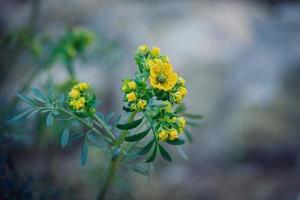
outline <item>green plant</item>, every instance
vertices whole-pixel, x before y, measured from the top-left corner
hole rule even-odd
[[[109,168],[104,181],[99,190],[98,199],[104,199],[115,175],[120,167],[126,164],[131,165],[134,170],[143,174],[148,174],[147,170],[139,168],[136,164],[142,161],[149,163],[153,162],[159,153],[165,161],[172,161],[172,158],[166,147],[167,144],[172,145],[179,146],[185,143],[185,139],[191,141],[191,136],[185,127],[187,125],[195,125],[191,120],[201,118],[201,115],[194,115],[186,113],[186,109],[182,101],[187,94],[187,90],[185,86],[185,80],[176,73],[167,56],[160,54],[160,49],[155,47],[150,50],[146,44],[138,47],[135,53],[135,59],[138,66],[138,70],[133,79],[125,79],[121,88],[124,93],[123,104],[123,110],[126,112],[121,116],[114,116],[112,113],[106,116],[96,110],[97,99],[91,85],[85,82],[79,82],[73,85],[69,92],[58,96],[47,95],[38,89],[32,89],[33,96],[29,97],[18,93],[19,98],[28,104],[30,108],[11,119],[11,122],[26,117],[27,119],[31,118],[37,114],[46,114],[46,124],[50,127],[55,122],[67,121],[67,124],[62,132],[61,141],[61,146],[65,146],[75,140],[82,140],[81,161],[82,166],[86,163],[88,155],[88,145],[94,144],[108,152],[111,158]],[[86,128],[86,133],[74,133],[75,128],[74,124],[79,123]],[[182,153],[182,149],[178,150]]]

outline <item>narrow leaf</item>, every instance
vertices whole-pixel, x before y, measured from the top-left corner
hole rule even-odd
[[[87,138],[85,138],[82,145],[81,154],[81,164],[82,166],[86,164],[87,159],[88,155],[88,142]]]
[[[151,129],[151,128],[148,129],[140,133],[133,135],[128,136],[124,139],[129,142],[133,142],[141,139],[145,137]]]
[[[155,143],[154,149],[150,157],[149,157],[144,161],[147,162],[153,162],[155,160],[157,153],[157,146]]]
[[[158,145],[160,154],[161,154],[163,158],[167,161],[171,162],[172,160],[172,159],[168,152],[164,149],[162,145]]]
[[[46,125],[49,127],[53,125],[54,118],[51,112],[47,115],[46,121]]]
[[[148,176],[150,174],[148,166],[147,168],[143,166],[139,165],[133,165],[132,168],[133,171],[142,175]]]
[[[192,143],[193,141],[192,135],[191,134],[187,129],[187,128],[184,129],[184,133],[186,137],[186,138],[188,141],[188,142]]]
[[[117,127],[118,129],[123,130],[127,130],[135,128],[140,125],[143,120],[143,118],[139,119],[125,124],[118,124]]]
[[[177,146],[177,150],[184,160],[189,160],[188,156],[186,154],[180,146]]]
[[[39,90],[35,88],[32,88],[31,90],[35,98],[40,101],[44,103],[47,102],[47,99],[45,95]]]
[[[123,106],[123,110],[127,112],[131,112],[131,109],[129,107]]]
[[[185,143],[185,141],[181,139],[176,139],[172,141],[167,141],[168,144],[175,145],[181,145]]]
[[[152,147],[154,143],[155,139],[154,139],[146,145],[138,154],[141,155],[143,155],[149,152]]]
[[[35,109],[30,109],[28,110],[27,110],[23,112],[22,112],[19,114],[13,117],[7,121],[7,124],[9,124],[19,120],[28,114]]]
[[[187,113],[183,113],[183,114],[186,118],[195,119],[201,119],[204,117],[201,115]]]
[[[28,97],[18,93],[16,95],[22,100],[28,104],[29,104],[33,106],[35,106],[35,102],[31,99]]]
[[[66,146],[69,140],[69,138],[70,132],[68,128],[64,129],[64,130],[61,137],[61,146],[64,147]]]

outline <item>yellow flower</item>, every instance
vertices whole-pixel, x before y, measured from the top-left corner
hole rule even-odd
[[[131,81],[127,83],[129,89],[132,90],[136,90],[137,86],[135,82],[133,81]]]
[[[181,86],[185,86],[185,79],[182,77],[178,77],[178,82]]]
[[[184,87],[179,87],[178,90],[178,92],[183,96],[181,97],[185,97],[187,94],[187,89]]]
[[[126,97],[128,101],[129,102],[133,102],[137,100],[136,94],[133,92],[132,92],[128,94],[127,93]]]
[[[166,141],[168,138],[168,133],[164,130],[160,130],[162,131],[158,132],[158,137],[160,141]]]
[[[88,83],[84,82],[81,82],[77,84],[74,88],[80,90],[80,91],[84,91],[88,89],[89,87]]]
[[[83,108],[85,104],[85,98],[83,97],[79,98],[78,100],[74,100],[70,101],[70,107],[71,105],[73,109],[79,110]]]
[[[160,54],[160,49],[157,47],[153,47],[150,53],[152,57],[158,57]]]
[[[173,129],[170,129],[168,133],[169,133],[169,138],[170,140],[174,140],[178,138],[178,133],[176,129],[172,128]]]
[[[139,100],[137,103],[137,105],[138,109],[142,110],[146,107],[147,103],[147,101],[143,100]]]
[[[76,89],[72,88],[74,89],[71,89],[70,93],[69,91],[69,97],[73,98],[74,99],[78,99],[76,98],[80,97],[80,92]]]
[[[150,83],[153,88],[156,88],[161,90],[168,91],[172,89],[175,85],[177,81],[177,75],[173,70],[172,66],[170,63],[166,63],[159,59],[158,58],[155,62],[151,63],[150,68]]]
[[[161,60],[164,62],[169,63],[170,61],[169,57],[167,56],[161,56]]]
[[[148,46],[144,44],[144,45],[139,46],[137,49],[138,53],[140,53],[142,55],[146,55],[148,53],[149,49],[149,47]]]

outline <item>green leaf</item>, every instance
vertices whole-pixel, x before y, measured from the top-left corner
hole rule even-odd
[[[187,113],[183,113],[183,116],[187,117],[185,118],[196,119],[201,119],[204,117],[201,115]]]
[[[45,103],[47,102],[47,99],[45,95],[39,90],[35,88],[32,88],[31,90],[34,96],[37,100],[42,102]]]
[[[176,139],[172,141],[167,141],[168,144],[175,145],[182,145],[186,142],[184,140],[180,139]]]
[[[192,135],[191,134],[187,129],[186,127],[184,130],[184,133],[188,142],[192,143],[193,141]]]
[[[153,162],[155,160],[157,153],[157,146],[155,143],[154,149],[150,157],[149,157],[144,161],[147,162]]]
[[[12,123],[19,120],[34,110],[35,109],[30,109],[25,111],[24,111],[13,117],[6,122],[8,124]]]
[[[148,129],[140,133],[133,135],[128,136],[124,139],[129,142],[133,142],[141,139],[145,137],[151,129],[151,128]]]
[[[104,143],[102,138],[99,137],[99,136],[92,133],[88,133],[90,134],[87,134],[87,136],[92,145],[94,145],[100,148],[103,148],[104,147]]]
[[[64,147],[66,146],[69,140],[69,138],[70,132],[68,128],[64,129],[64,130],[61,137],[61,146]]]
[[[143,116],[142,118],[125,124],[118,124],[116,127],[121,130],[127,130],[135,128],[140,125],[143,120]]]
[[[53,125],[54,119],[54,118],[51,112],[47,115],[46,122],[47,127],[49,127]]]
[[[155,141],[155,139],[154,139],[148,143],[138,154],[141,155],[143,155],[149,152],[153,145]]]
[[[192,127],[197,127],[198,125],[198,124],[194,122],[190,122],[188,120],[186,124]]]
[[[82,145],[81,154],[81,164],[82,166],[86,164],[87,159],[88,155],[88,142],[87,138],[85,138]]]
[[[129,107],[123,106],[123,110],[127,112],[131,112],[131,109]]]
[[[29,104],[33,106],[35,106],[35,102],[31,99],[28,97],[18,93],[16,95],[22,100],[28,104]]]
[[[139,165],[133,165],[132,168],[133,171],[142,175],[149,176],[150,175],[149,168],[150,167],[146,167]]]
[[[168,152],[164,149],[162,145],[158,144],[159,150],[160,153],[165,160],[171,162],[172,160],[172,159]]]

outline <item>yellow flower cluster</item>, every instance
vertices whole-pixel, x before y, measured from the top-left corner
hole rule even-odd
[[[85,91],[89,89],[89,87],[88,83],[82,82],[74,86],[69,93],[69,100],[68,102],[70,107],[75,110],[80,110],[84,108],[86,101],[86,99],[83,94]]]
[[[173,128],[163,128],[157,132],[157,136],[159,140],[160,141],[165,142],[163,141],[168,141],[168,140],[172,141],[179,138],[179,136],[183,131],[186,124],[186,120],[182,117],[174,117],[170,120],[172,127]]]
[[[130,109],[133,111],[140,111],[146,108],[147,104],[147,101],[140,98],[138,98],[137,91],[137,85],[135,81],[131,80],[125,80],[122,87],[122,90],[125,94],[125,102],[126,100],[129,104],[130,102]]]

